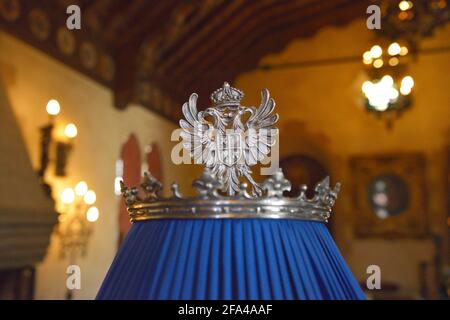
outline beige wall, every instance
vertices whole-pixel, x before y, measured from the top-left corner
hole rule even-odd
[[[185,167],[172,165],[170,158],[171,146],[170,137],[171,131],[175,128],[174,124],[137,106],[131,106],[124,111],[118,111],[113,106],[111,91],[34,49],[3,33],[0,33],[0,73],[6,80],[7,91],[16,116],[21,123],[21,127],[34,168],[38,168],[39,156],[39,127],[45,124],[48,119],[45,110],[47,100],[54,98],[60,102],[62,111],[58,119],[63,123],[73,122],[78,126],[79,134],[74,143],[74,148],[69,159],[66,178],[56,178],[51,175],[53,167],[49,168],[48,180],[53,186],[54,197],[59,198],[60,191],[66,186],[72,186],[80,180],[85,180],[97,193],[97,205],[100,211],[100,219],[96,222],[86,257],[79,261],[82,273],[82,289],[75,292],[75,297],[86,299],[94,298],[104,276],[115,254],[118,235],[118,203],[121,199],[114,195],[115,160],[119,157],[121,145],[131,132],[135,133],[141,145],[141,150],[148,144],[156,142],[161,148],[164,182],[166,186],[173,181],[179,181],[184,190],[192,179],[189,175],[194,175]],[[59,245],[57,237],[53,236],[47,257],[37,270],[36,299],[63,299],[65,294],[65,285],[67,261],[58,259]],[[57,132],[61,132],[62,127],[56,127]]]
[[[361,280],[366,279],[366,266],[379,263],[385,280],[395,282],[411,292],[419,292],[418,262],[432,262],[434,247],[430,239],[421,240],[409,239],[392,241],[381,239],[358,240],[354,237],[352,223],[357,212],[353,212],[350,191],[352,174],[348,167],[348,159],[354,154],[381,154],[391,152],[416,151],[424,153],[428,161],[427,172],[428,206],[425,214],[429,216],[431,233],[447,237],[445,198],[443,182],[445,177],[444,154],[445,147],[449,145],[450,123],[450,52],[431,55],[420,55],[410,68],[410,74],[415,78],[414,106],[395,122],[393,130],[386,130],[384,123],[363,110],[360,89],[365,77],[362,61],[338,64],[299,68],[249,72],[240,76],[235,85],[246,93],[244,104],[258,104],[260,88],[268,88],[275,99],[280,117],[280,156],[303,152],[312,155],[326,163],[332,172],[332,180],[343,182],[343,188],[337,203],[334,236],[356,276]],[[377,38],[366,28],[364,20],[359,20],[343,27],[326,27],[310,38],[293,41],[280,53],[270,55],[262,59],[261,64],[276,64],[360,55],[374,44]],[[448,46],[450,37],[450,25],[437,31],[434,37],[423,42],[423,47]],[[433,281],[433,271],[427,276],[431,286]]]

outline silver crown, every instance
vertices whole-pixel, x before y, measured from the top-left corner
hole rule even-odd
[[[241,106],[240,103],[243,93],[225,83],[223,87],[213,93],[212,98],[215,106],[199,112],[196,107],[197,95],[193,93],[188,102],[183,105],[183,113],[186,118],[179,122],[183,130],[183,145],[190,153],[196,162],[204,165],[205,169],[201,177],[192,183],[198,195],[191,197],[183,197],[176,182],[171,186],[172,196],[167,198],[161,197],[162,184],[148,173],[145,174],[140,188],[127,186],[121,181],[121,191],[126,203],[132,221],[172,218],[202,219],[207,218],[278,218],[311,220],[326,222],[328,219],[340,188],[339,183],[331,190],[328,177],[316,185],[313,198],[307,198],[305,193],[308,188],[304,185],[300,186],[300,194],[295,197],[284,197],[283,192],[291,190],[291,183],[285,178],[281,169],[261,183],[257,183],[252,177],[250,168],[269,154],[271,148],[275,142],[275,138],[267,134],[265,130],[272,129],[278,118],[278,114],[272,114],[275,104],[267,90],[262,90],[262,101],[259,108]],[[241,116],[245,113],[249,113],[249,118],[245,123],[241,123]],[[244,179],[250,183],[252,192],[248,192]],[[225,113],[222,106],[235,106]],[[207,114],[214,118],[212,123],[206,119]],[[243,128],[247,128],[250,132],[242,134]]]
[[[284,176],[281,169],[262,183],[263,195],[259,197],[253,197],[247,191],[247,183],[241,183],[239,194],[232,196],[225,196],[221,194],[222,183],[206,168],[201,177],[193,182],[193,187],[197,190],[197,195],[192,197],[183,197],[177,184],[173,183],[171,189],[172,193],[171,197],[165,198],[158,195],[162,184],[146,172],[140,189],[135,187],[130,188],[121,183],[121,191],[127,205],[131,221],[138,221],[156,219],[180,219],[231,218],[273,218],[298,219],[327,222],[336,199],[340,188],[339,182],[332,190],[329,184],[329,176],[315,186],[315,195],[308,200],[305,193],[308,187],[303,184],[300,188],[300,194],[296,197],[284,197],[282,192],[291,190],[291,184]]]
[[[242,98],[244,97],[244,93],[240,90],[232,87],[226,82],[224,82],[223,87],[214,91],[211,95],[211,101],[215,107],[219,107],[232,106],[239,105]]]

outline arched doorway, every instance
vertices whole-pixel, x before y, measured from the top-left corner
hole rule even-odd
[[[130,134],[127,140],[122,147],[120,156],[122,161],[122,178],[127,185],[136,186],[140,184],[141,176],[141,154],[139,144],[137,139],[134,134]],[[120,201],[119,210],[119,239],[118,243],[121,244],[125,236],[130,229],[131,225],[128,212],[124,201]]]

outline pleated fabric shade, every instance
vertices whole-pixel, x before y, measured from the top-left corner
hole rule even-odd
[[[321,222],[283,219],[163,219],[135,222],[113,262],[96,299],[233,299],[364,299],[364,294],[346,264],[325,225]]]

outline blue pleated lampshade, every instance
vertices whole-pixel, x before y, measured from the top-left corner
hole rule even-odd
[[[346,264],[325,225],[321,222],[281,219],[163,219],[135,222],[113,262],[96,299],[364,299],[363,293]]]

